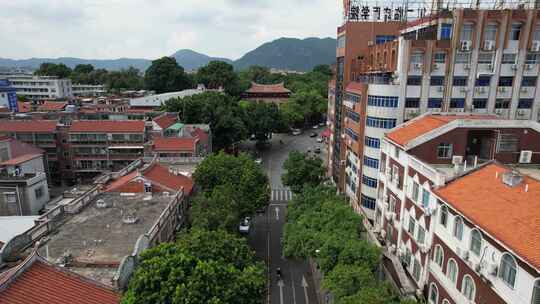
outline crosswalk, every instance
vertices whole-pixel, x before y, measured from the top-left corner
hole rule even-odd
[[[286,202],[291,200],[292,198],[292,191],[286,188],[272,188],[271,191],[271,202]]]

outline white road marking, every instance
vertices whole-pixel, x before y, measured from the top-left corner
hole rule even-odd
[[[283,290],[284,284],[282,280],[280,279],[277,284],[279,286],[280,296],[280,303],[282,304],[284,303],[283,298]]]
[[[276,220],[280,221],[279,220],[279,208],[277,205],[275,208]]]
[[[308,286],[307,282],[305,278],[305,276],[302,276],[301,286],[302,286],[304,290],[305,302],[307,304],[309,304],[308,292],[307,291]]]
[[[294,281],[292,271],[291,272],[291,283],[293,295],[293,304],[296,304],[295,289],[294,285]]]

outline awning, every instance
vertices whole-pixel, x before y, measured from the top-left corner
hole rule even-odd
[[[175,123],[166,129],[170,130],[174,130],[178,131],[182,129],[184,126],[184,124],[180,123]]]

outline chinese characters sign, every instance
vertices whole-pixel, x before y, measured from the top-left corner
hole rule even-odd
[[[405,21],[412,19],[425,17],[427,13],[427,9],[424,7],[413,8],[401,5],[394,5],[390,4],[380,5],[372,3],[350,0],[344,4],[345,14],[346,21],[379,21],[383,22],[388,21]]]

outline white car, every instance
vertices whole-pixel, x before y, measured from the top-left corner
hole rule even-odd
[[[292,135],[297,136],[301,134],[302,133],[300,129],[292,129]]]
[[[317,137],[317,141],[318,143],[322,143],[323,142],[323,138],[319,137],[318,139]]]
[[[262,159],[261,158],[257,158],[256,160],[255,158],[255,162],[258,164],[262,164]]]
[[[242,234],[249,234],[250,229],[250,225],[251,221],[250,217],[245,217],[241,222],[239,225],[239,232]]]
[[[319,125],[317,124],[313,126],[312,129],[318,129],[319,127]]]

